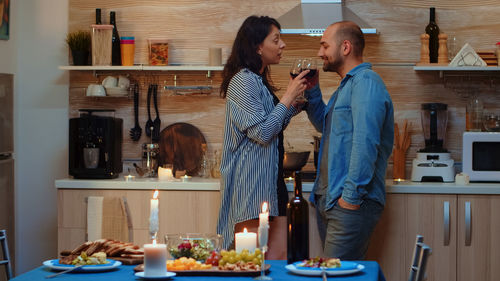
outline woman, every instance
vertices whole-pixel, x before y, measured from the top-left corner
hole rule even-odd
[[[231,54],[224,68],[221,89],[221,96],[227,99],[222,158],[221,163],[221,189],[223,190],[217,228],[217,232],[224,237],[223,248],[228,249],[234,240],[235,224],[244,222],[249,226],[257,224],[262,202],[269,202],[270,216],[285,216],[288,197],[282,174],[283,144],[283,130],[288,124],[292,116],[299,112],[292,104],[295,100],[306,88],[305,71],[290,82],[284,95],[279,100],[274,93],[276,89],[272,84],[269,73],[269,66],[279,63],[285,44],[280,37],[280,25],[275,19],[265,16],[250,16],[244,22],[238,32],[233,45]],[[272,238],[272,232],[270,232],[270,245]],[[238,232],[243,230],[238,228]]]

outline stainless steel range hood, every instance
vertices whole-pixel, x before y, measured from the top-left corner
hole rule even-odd
[[[278,18],[278,20],[282,27],[281,32],[283,34],[297,34],[314,35],[318,36],[322,35],[325,29],[332,23],[346,20],[355,22],[359,25],[363,33],[368,34],[376,34],[377,30],[369,25],[363,20],[348,8],[344,6],[341,0],[301,0],[301,4],[295,7],[291,10]]]

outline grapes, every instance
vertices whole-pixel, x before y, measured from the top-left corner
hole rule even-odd
[[[222,250],[220,254],[221,256],[219,263],[219,265],[223,266],[227,264],[235,264],[239,262],[245,263],[250,262],[251,262],[257,265],[261,265],[262,259],[262,254],[260,250],[256,248],[255,252],[251,253],[247,250],[246,249],[238,253],[234,250],[226,251],[227,250]]]

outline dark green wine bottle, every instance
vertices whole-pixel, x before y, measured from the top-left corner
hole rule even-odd
[[[121,60],[120,35],[119,37],[119,35],[116,24],[115,13],[116,12],[112,11],[110,13],[110,25],[113,25],[112,40],[112,65],[122,65]]]
[[[289,201],[287,205],[287,263],[289,264],[297,261],[301,261],[309,258],[309,225],[308,204],[302,195],[302,185],[300,172],[296,171],[294,174],[295,178],[294,195]]]
[[[431,6],[430,11],[430,19],[429,23],[426,27],[425,31],[429,36],[429,49],[430,63],[437,63],[438,61],[438,55],[439,41],[438,37],[439,33],[439,28],[436,23],[435,20],[435,8]]]

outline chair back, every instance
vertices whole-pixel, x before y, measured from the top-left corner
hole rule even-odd
[[[410,268],[410,272],[408,281],[423,281],[425,278],[425,273],[427,262],[428,256],[431,254],[432,250],[429,246],[423,243],[423,236],[417,234],[415,245],[412,262]]]
[[[7,243],[6,231],[4,230],[0,230],[0,245],[2,248],[3,259],[0,260],[0,266],[4,265],[6,274],[7,280],[11,279],[13,277],[11,264],[8,246]]]

